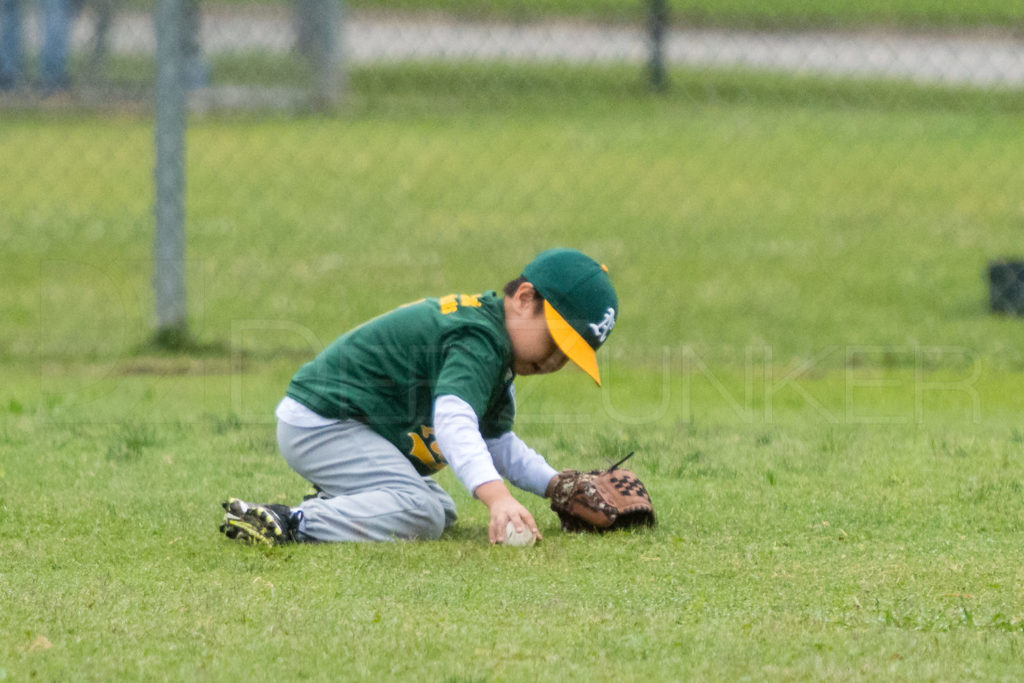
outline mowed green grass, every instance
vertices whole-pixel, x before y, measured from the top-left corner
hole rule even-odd
[[[0,679],[381,679],[441,680],[632,679],[1014,679],[1020,669],[1024,446],[1020,321],[988,315],[983,270],[988,259],[1019,250],[1022,129],[1012,99],[790,85],[738,78],[722,86],[677,73],[673,94],[656,98],[616,75],[511,71],[499,79],[476,72],[397,70],[358,76],[353,101],[338,118],[197,119],[189,136],[189,291],[196,350],[180,356],[151,351],[151,128],[135,117],[8,117],[0,129],[0,260],[5,285],[0,292],[0,515]],[[660,512],[657,530],[604,537],[564,536],[543,500],[521,496],[540,521],[545,541],[529,551],[486,546],[486,511],[446,472],[439,476],[460,506],[460,523],[438,543],[289,547],[269,551],[233,545],[217,535],[218,501],[228,495],[295,502],[306,488],[276,454],[272,411],[294,369],[346,327],[418,296],[501,287],[538,249],[557,244],[577,245],[609,264],[622,304],[620,323],[602,356],[605,384],[597,390],[576,370],[519,381],[519,433],[559,467],[598,468],[629,451]]]

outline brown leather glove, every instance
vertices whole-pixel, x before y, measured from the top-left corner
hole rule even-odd
[[[561,521],[562,530],[570,532],[599,532],[636,526],[654,526],[655,518],[652,502],[644,485],[633,472],[617,467],[632,454],[607,470],[584,472],[573,470],[563,470],[549,483],[545,494],[551,501],[551,509],[557,513]]]

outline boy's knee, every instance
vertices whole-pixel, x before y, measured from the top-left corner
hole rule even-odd
[[[409,539],[424,540],[437,540],[442,534],[446,527],[446,511],[435,495],[428,491],[418,491],[410,497],[410,506],[408,510],[408,520],[409,524],[408,535]]]

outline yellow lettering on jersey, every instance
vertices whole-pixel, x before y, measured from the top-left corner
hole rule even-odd
[[[434,438],[434,430],[429,427],[421,425],[420,430],[421,434],[414,432],[407,433],[413,444],[410,454],[432,470],[439,470],[447,465],[441,453],[439,446]]]
[[[412,441],[413,446],[410,454],[429,467],[434,468],[436,464],[425,442],[419,435],[411,431],[408,435]]]
[[[479,294],[462,294],[460,297],[460,302],[461,306],[478,307],[482,306],[479,300]]]
[[[457,295],[452,294],[439,298],[440,312],[445,315],[455,312],[458,308]]]

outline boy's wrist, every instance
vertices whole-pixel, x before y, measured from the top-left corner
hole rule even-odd
[[[489,508],[493,506],[496,502],[513,497],[511,493],[502,480],[493,480],[479,485],[472,494]]]

